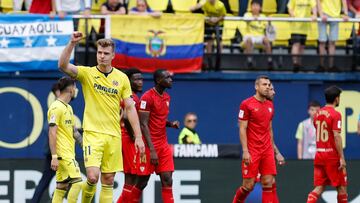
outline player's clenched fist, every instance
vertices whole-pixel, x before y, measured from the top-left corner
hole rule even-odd
[[[249,165],[251,161],[251,157],[249,152],[248,151],[244,151],[243,154],[243,155],[242,159],[245,165]]]
[[[73,32],[73,33],[71,37],[71,42],[73,43],[77,43],[83,38],[83,34],[80,32],[77,31]]]

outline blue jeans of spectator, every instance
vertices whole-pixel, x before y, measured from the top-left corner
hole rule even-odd
[[[338,31],[339,27],[338,22],[319,22],[318,25],[319,37],[319,41],[322,42],[332,41],[334,42],[338,40]],[[329,31],[330,31],[328,34],[327,30],[327,26],[328,24],[330,28]],[[328,19],[330,16],[327,15]]]
[[[39,203],[45,191],[49,186],[51,180],[55,175],[55,171],[54,171],[50,168],[51,160],[52,159],[51,154],[47,154],[45,159],[44,162],[44,166],[42,176],[35,190],[31,203]]]

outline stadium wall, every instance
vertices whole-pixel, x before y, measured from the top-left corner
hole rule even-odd
[[[176,75],[173,87],[169,92],[172,97],[170,107],[170,119],[182,121],[185,114],[190,111],[197,113],[199,118],[197,130],[204,143],[232,144],[239,143],[237,116],[240,102],[254,93],[254,78],[260,73],[234,74],[221,74],[209,73],[207,74]],[[360,79],[359,74],[296,74],[274,73],[270,75],[276,88],[275,105],[275,117],[273,123],[276,143],[287,159],[296,159],[296,141],[294,137],[298,123],[307,117],[307,103],[314,98],[324,104],[323,89],[332,84],[337,84],[344,90],[339,109],[343,115],[343,134],[346,139],[345,155],[349,159],[360,159],[360,136],[356,136],[356,125],[360,109]],[[45,136],[47,136],[46,115],[48,104],[53,98],[50,93],[50,87],[61,74],[34,74],[14,75],[6,75],[0,76],[0,99],[1,105],[0,124],[0,158],[42,158],[45,144]],[[78,87],[80,91],[78,98],[71,103],[80,124],[84,107],[80,84]],[[177,143],[178,130],[168,129],[169,143]],[[144,91],[153,85],[150,75],[146,75]]]
[[[175,202],[180,203],[227,203],[231,202],[237,188],[241,182],[240,160],[234,159],[203,159],[175,159],[175,170],[173,185]],[[0,202],[15,203],[24,203],[29,202],[41,177],[42,161],[38,159],[23,159],[19,160],[7,159],[0,159]],[[302,203],[306,201],[308,192],[312,190],[312,181],[313,166],[311,161],[288,161],[286,166],[278,168],[278,175],[276,178],[280,202],[293,203]],[[348,161],[347,165],[349,185],[348,187],[349,199],[349,203],[360,203],[360,195],[359,191],[360,185],[359,179],[360,161]],[[161,203],[161,196],[160,181],[158,177],[152,176],[147,187],[144,192],[142,203]],[[318,202],[321,203],[331,203],[336,202],[336,190],[333,188],[327,188]],[[114,200],[121,194],[124,176],[120,173],[115,176],[114,195]],[[257,183],[255,188],[248,198],[247,202],[252,203],[261,202],[261,186]],[[48,201],[55,188],[55,179],[53,179],[48,190],[44,194],[42,201],[39,203],[44,203]],[[95,197],[97,203],[101,187],[99,183]],[[79,161],[82,168],[83,179],[85,180],[83,164]]]

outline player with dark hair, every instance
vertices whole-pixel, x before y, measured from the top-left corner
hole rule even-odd
[[[167,140],[166,127],[179,128],[179,121],[170,122],[168,119],[170,100],[170,96],[164,91],[172,87],[172,79],[170,73],[165,70],[161,69],[154,72],[154,78],[155,86],[149,90],[141,97],[139,115],[143,134],[146,138],[147,144],[150,150],[150,155],[151,163],[154,167],[153,170],[160,176],[162,187],[162,199],[164,203],[174,203],[172,188],[172,174],[174,170],[174,162],[171,148]],[[133,190],[133,202],[138,202],[141,195],[142,191],[146,186],[146,182],[144,183],[137,183]]]
[[[96,191],[96,185],[100,177],[102,185],[100,195],[100,202],[109,202],[113,201],[113,189],[115,173],[123,170],[122,155],[122,148],[120,121],[120,102],[124,100],[125,111],[128,119],[131,124],[135,138],[134,142],[137,150],[143,155],[145,150],[140,128],[138,115],[131,96],[132,94],[129,80],[126,75],[119,70],[110,65],[115,56],[115,43],[110,39],[101,39],[97,41],[97,66],[90,67],[80,66],[75,66],[69,62],[73,49],[83,36],[81,32],[74,32],[71,37],[70,41],[61,54],[59,61],[59,66],[62,71],[68,75],[80,81],[82,87],[85,103],[83,126],[84,131],[83,138],[83,148],[87,179],[83,184],[82,203],[90,203]]]
[[[347,186],[346,163],[344,155],[341,134],[341,114],[334,109],[340,104],[340,99],[341,89],[336,86],[331,86],[326,89],[325,92],[326,105],[317,112],[314,118],[314,125],[316,129],[316,153],[314,163],[314,184],[315,188],[308,195],[307,203],[315,203],[324,190],[327,184],[336,187],[338,193],[337,198],[338,203],[348,203]]]
[[[243,184],[237,191],[235,197],[234,195],[233,203],[244,202],[249,193],[253,190],[256,177],[259,172],[261,175],[261,182],[263,191],[262,194],[262,203],[272,203],[274,198],[272,191],[273,191],[272,187],[274,176],[276,175],[276,171],[273,142],[272,123],[274,112],[273,103],[267,99],[270,89],[270,79],[266,76],[258,76],[255,82],[255,86],[256,94],[253,96],[245,100],[241,103],[238,117],[239,121],[239,128],[240,140],[243,152],[242,159],[242,168]]]
[[[135,148],[134,143],[134,137],[132,129],[130,124],[125,113],[123,113],[122,116],[121,128],[122,132],[122,149],[124,168],[125,177],[125,181],[122,193],[120,197],[118,198],[117,203],[123,203],[132,202],[132,190],[136,183],[144,181],[146,185],[147,177],[153,172],[149,169],[151,166],[150,162],[145,159],[150,157],[150,153],[148,148],[146,148],[146,153],[147,157],[140,157]],[[125,69],[124,72],[128,77],[130,81],[132,91],[132,95],[135,105],[136,109],[139,110],[139,102],[140,100],[137,94],[143,91],[143,79],[142,72],[135,68]],[[122,105],[123,108],[123,102]]]
[[[52,160],[50,165],[52,170],[56,171],[56,179],[57,183],[52,202],[55,203],[62,203],[65,195],[68,191],[68,202],[72,203],[76,203],[81,187],[81,176],[79,166],[75,158],[75,140],[73,137],[75,130],[75,122],[72,107],[68,104],[76,95],[76,85],[75,80],[67,77],[62,77],[58,83],[58,87],[60,94],[56,101],[53,102],[49,108],[48,112],[49,134],[49,148],[50,146]]]

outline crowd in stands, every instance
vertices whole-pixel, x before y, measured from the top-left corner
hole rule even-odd
[[[351,17],[360,17],[360,0],[161,0],[44,0],[0,0],[3,12],[14,12],[19,11],[33,13],[47,13],[53,16],[57,14],[61,17],[73,14],[83,14],[87,17],[91,14],[118,15],[148,15],[159,18],[164,13],[202,13],[207,17],[205,21],[205,31],[206,53],[213,53],[214,38],[218,35],[223,40],[217,40],[221,48],[217,51],[222,51],[222,46],[231,44],[236,32],[240,32],[241,38],[240,49],[246,54],[252,54],[254,48],[258,48],[267,54],[271,54],[273,46],[282,46],[291,47],[294,70],[298,71],[302,66],[301,56],[304,52],[304,48],[308,45],[318,47],[320,56],[334,56],[337,45],[347,45],[347,40],[351,38],[351,33],[359,26],[351,24],[332,22],[327,22],[327,18],[343,18],[345,22]],[[224,21],[225,16],[241,16],[258,18],[267,16],[274,17],[306,17],[315,20],[318,16],[323,21],[318,23],[288,22],[279,23],[274,21],[270,27],[268,22],[264,21],[230,22]],[[333,57],[327,57],[327,64],[324,57],[321,57],[320,64],[317,70],[322,71],[326,70],[337,71]],[[249,55],[246,62],[249,68],[254,67],[253,58]],[[270,55],[267,59],[270,70],[274,66],[272,58]],[[271,29],[276,31],[271,38]]]

